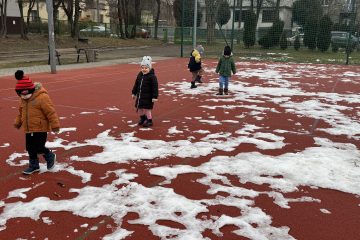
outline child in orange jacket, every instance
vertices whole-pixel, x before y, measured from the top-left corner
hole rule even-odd
[[[14,125],[17,129],[23,127],[26,137],[26,149],[29,155],[29,167],[22,172],[27,175],[40,171],[38,154],[44,154],[44,157],[47,163],[47,169],[50,170],[54,167],[56,159],[56,155],[45,146],[47,139],[47,132],[51,131],[55,132],[59,132],[60,126],[59,119],[47,91],[42,87],[40,83],[33,83],[29,77],[25,76],[23,70],[17,70],[14,77],[18,80],[15,89],[16,92],[20,98],[19,114],[16,117]]]

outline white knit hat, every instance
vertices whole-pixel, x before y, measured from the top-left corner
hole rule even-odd
[[[152,67],[152,58],[149,56],[144,56],[141,62],[141,66],[146,66],[151,69]]]
[[[202,57],[204,54],[204,47],[201,45],[197,45],[195,49],[199,52]]]

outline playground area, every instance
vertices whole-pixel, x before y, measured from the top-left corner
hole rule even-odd
[[[49,134],[47,146],[57,154],[57,162],[53,171],[46,171],[46,161],[41,160],[40,173],[26,176],[21,173],[28,163],[24,132],[13,127],[13,122],[18,110],[19,99],[14,90],[15,80],[13,76],[0,77],[0,121],[2,133],[0,137],[0,239],[43,239],[52,240],[65,239],[150,240],[154,239],[209,240],[341,240],[356,240],[360,235],[360,78],[359,67],[327,64],[302,64],[250,61],[236,62],[237,72],[230,81],[229,95],[216,96],[218,89],[218,76],[215,72],[217,59],[204,59],[203,66],[205,71],[204,82],[195,89],[190,89],[191,74],[187,68],[188,58],[171,58],[154,62],[153,66],[159,82],[159,101],[155,103],[153,114],[154,126],[149,129],[137,126],[138,117],[130,93],[140,67],[138,62],[81,69],[61,70],[57,74],[37,73],[29,75],[33,82],[41,82],[49,92],[60,118],[61,128],[59,134]]]

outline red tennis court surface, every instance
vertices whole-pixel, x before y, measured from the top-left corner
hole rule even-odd
[[[131,89],[139,67],[137,63],[59,72],[56,76],[47,73],[31,75],[32,80],[41,82],[48,89],[61,119],[62,131],[56,135],[49,135],[48,146],[57,153],[57,164],[53,172],[47,172],[43,159],[40,173],[25,177],[20,173],[27,166],[27,155],[24,149],[24,133],[13,128],[12,123],[17,112],[18,98],[14,91],[15,80],[11,77],[1,78],[0,99],[1,128],[0,143],[1,164],[0,175],[0,239],[180,239],[184,240],[203,239],[217,239],[234,240],[257,239],[351,240],[360,239],[360,153],[359,149],[360,129],[360,76],[358,67],[350,66],[239,62],[237,66],[238,74],[231,79],[228,96],[216,96],[217,89],[216,60],[206,59],[204,65],[206,71],[205,82],[196,89],[190,89],[187,59],[170,59],[153,64],[158,77],[160,95],[153,112],[154,126],[149,129],[141,128],[136,125],[138,119],[131,96]]]

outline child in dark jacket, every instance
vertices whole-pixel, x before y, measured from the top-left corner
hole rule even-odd
[[[215,95],[224,95],[222,94],[228,95],[228,87],[229,81],[231,77],[231,73],[232,71],[234,75],[236,72],[235,64],[233,59],[232,56],[231,48],[229,46],[225,46],[224,50],[223,55],[219,60],[216,69],[216,73],[219,73],[219,92]]]
[[[133,87],[132,92],[132,97],[135,98],[136,96],[135,106],[140,116],[140,121],[139,119],[138,125],[142,125],[144,127],[149,127],[153,125],[152,111],[154,104],[158,99],[158,83],[156,75],[154,70],[152,67],[152,60],[150,56],[144,56],[141,63],[141,70],[138,74]]]
[[[204,52],[204,48],[200,45],[199,45],[194,49],[193,49],[190,55],[188,66],[189,69],[192,74],[191,88],[196,88],[195,82],[197,82],[202,83],[201,79],[203,75],[202,63],[201,59],[202,55]]]
[[[16,92],[20,98],[19,114],[17,116],[14,125],[18,130],[20,127],[24,127],[26,138],[26,149],[29,155],[29,167],[22,172],[28,175],[40,171],[38,154],[44,154],[44,157],[47,163],[47,169],[50,170],[54,167],[56,159],[56,155],[44,146],[47,140],[47,132],[51,131],[55,132],[59,132],[60,125],[58,116],[55,110],[47,91],[42,87],[40,83],[33,83],[28,76],[24,76],[24,71],[18,70],[15,74],[15,78],[18,80],[15,89]]]

